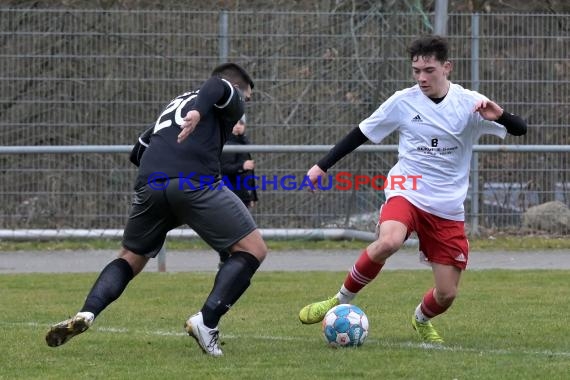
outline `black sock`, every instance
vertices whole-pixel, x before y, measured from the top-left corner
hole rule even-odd
[[[134,276],[133,271],[129,263],[122,258],[118,258],[109,263],[102,271],[89,293],[81,310],[93,313],[96,316],[102,312],[105,308],[120,296],[130,281]]]
[[[206,326],[213,328],[217,326],[220,319],[241,296],[250,284],[250,279],[258,268],[260,264],[259,260],[250,253],[242,251],[237,251],[232,254],[218,272],[214,282],[213,288],[202,308],[203,319]]]
[[[230,255],[230,252],[227,250],[223,250],[219,251],[220,262],[225,263],[228,259]]]

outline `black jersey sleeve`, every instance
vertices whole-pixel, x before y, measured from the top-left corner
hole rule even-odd
[[[515,136],[521,136],[526,134],[527,130],[527,125],[525,121],[519,116],[510,113],[504,110],[502,114],[496,122],[506,127],[508,133]]]
[[[316,164],[325,172],[337,162],[345,156],[367,141],[368,139],[362,132],[359,127],[356,127],[351,131],[342,139],[322,158]]]
[[[237,114],[237,121],[243,114],[244,110],[243,97],[239,91],[226,80],[218,77],[211,77],[203,84],[199,91],[195,102],[191,109],[197,110],[203,116],[213,108],[222,111],[228,118],[235,119]]]
[[[233,124],[237,123],[238,120],[243,116],[245,109],[245,103],[243,95],[241,91],[235,87],[231,85],[227,80],[223,80],[226,84],[226,88],[229,89],[229,94],[225,102],[221,104],[219,103],[215,104],[215,108],[218,112],[222,114],[224,118],[228,120]]]
[[[129,158],[132,163],[136,166],[140,166],[140,162],[144,153],[146,149],[150,143],[150,137],[153,132],[154,125],[149,128],[142,133],[139,137],[137,141],[134,145]]]

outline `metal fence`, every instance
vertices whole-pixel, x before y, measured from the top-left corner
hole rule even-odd
[[[0,135],[4,146],[87,145],[130,145],[172,97],[200,84],[219,61],[234,60],[248,67],[256,81],[254,100],[248,107],[248,133],[255,144],[333,144],[396,90],[413,84],[405,47],[416,35],[432,32],[431,15],[406,13],[228,12],[56,10],[0,9]],[[453,47],[453,81],[477,90],[529,121],[529,133],[523,138],[508,137],[504,142],[485,137],[480,144],[570,145],[570,15],[518,14],[450,14],[448,21],[448,36]],[[69,154],[2,154],[0,160],[3,180],[0,186],[0,228],[121,228],[125,223],[135,171],[124,153],[77,153]],[[474,162],[474,185],[467,200],[468,219],[483,229],[520,232],[522,215],[529,207],[555,200],[570,205],[569,151],[531,152],[479,153]],[[315,196],[302,191],[263,190],[254,213],[260,226],[271,228],[351,227],[371,231],[383,193],[367,187],[358,191],[324,192]],[[302,176],[320,154],[279,152],[255,154],[258,175]],[[333,170],[372,175],[387,172],[396,159],[395,151],[354,154],[341,161]],[[395,144],[397,136],[390,136],[384,143]]]

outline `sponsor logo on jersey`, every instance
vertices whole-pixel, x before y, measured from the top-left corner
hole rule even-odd
[[[423,121],[420,115],[418,114],[410,120],[413,122],[416,123],[422,123]]]

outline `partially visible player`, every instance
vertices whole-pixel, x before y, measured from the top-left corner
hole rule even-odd
[[[223,153],[221,159],[221,174],[229,181],[229,185],[234,192],[241,199],[248,209],[254,206],[258,199],[254,177],[255,162],[249,152],[238,152],[234,153]],[[242,146],[251,144],[246,132],[246,116],[244,114],[234,127],[231,134],[228,138],[226,145],[238,145]]]
[[[378,144],[391,133],[399,133],[398,161],[388,174],[388,178],[398,175],[410,179],[402,186],[386,187],[385,192],[387,201],[380,210],[377,239],[364,250],[347,275],[338,293],[330,299],[308,305],[301,309],[299,316],[302,323],[309,324],[320,322],[327,311],[335,305],[351,303],[357,293],[377,276],[388,258],[398,250],[413,231],[417,232],[421,257],[431,266],[435,284],[424,294],[411,319],[412,325],[424,342],[440,344],[443,340],[429,320],[447,311],[456,297],[461,275],[468,262],[468,243],[464,229],[464,203],[467,193],[470,162],[474,145],[482,135],[489,134],[504,138],[507,132],[516,136],[525,135],[527,128],[526,123],[519,117],[505,111],[498,105],[481,94],[465,89],[447,79],[453,67],[448,58],[448,43],[444,38],[437,36],[425,36],[415,40],[408,49],[415,86],[397,92],[384,102],[379,108],[336,144],[307,174],[314,185],[338,161],[368,140]],[[415,187],[412,180],[417,180]]]
[[[221,172],[224,180],[228,182],[227,184],[231,189],[242,201],[248,209],[252,208],[258,200],[256,188],[254,168],[255,170],[255,162],[252,158],[250,152],[238,152],[234,153],[222,153],[221,162]],[[240,145],[242,146],[251,144],[246,133],[246,118],[245,113],[240,120],[235,124],[227,140],[226,145]],[[220,260],[218,266],[219,269],[229,257],[229,252],[222,250],[219,254]]]
[[[251,215],[240,199],[226,187],[217,188],[217,183],[205,185],[202,178],[220,179],[220,157],[223,145],[235,124],[243,115],[246,100],[250,98],[254,84],[247,72],[237,64],[229,63],[215,67],[210,78],[204,82],[198,91],[187,92],[173,99],[160,115],[154,126],[141,136],[131,155],[131,161],[140,165],[130,214],[125,228],[119,257],[104,268],[88,294],[83,306],[75,316],[52,326],[46,336],[47,345],[54,347],[61,345],[89,328],[97,316],[121,295],[131,280],[142,271],[149,259],[155,257],[164,243],[167,232],[181,225],[188,225],[216,251],[228,250],[231,256],[217,274],[213,286],[200,311],[187,319],[185,329],[196,341],[205,353],[214,356],[222,356],[219,340],[218,322],[250,285],[250,280],[266,256],[267,248]]]

